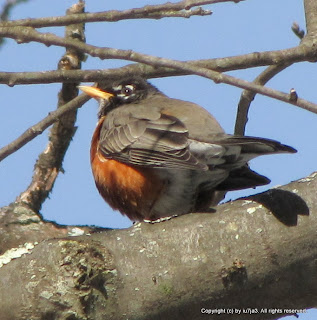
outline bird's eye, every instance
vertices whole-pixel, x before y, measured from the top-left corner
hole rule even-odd
[[[127,85],[122,88],[122,93],[126,95],[127,96],[131,95],[132,94],[134,90],[134,86],[132,85]]]

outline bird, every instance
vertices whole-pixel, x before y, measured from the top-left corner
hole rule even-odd
[[[148,221],[154,222],[194,212],[207,212],[222,200],[226,192],[265,185],[271,182],[268,178],[251,170],[248,161],[258,156],[269,154],[298,152],[293,148],[271,139],[226,134],[215,118],[204,108],[194,103],[168,97],[160,91],[145,78],[133,75],[121,79],[104,81],[91,86],[78,86],[82,91],[97,100],[99,104],[97,125],[92,138],[90,153],[91,166],[96,186],[100,194],[113,210],[118,210],[134,222]]]

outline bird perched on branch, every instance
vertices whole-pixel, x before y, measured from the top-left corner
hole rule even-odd
[[[203,212],[219,202],[226,191],[250,188],[269,183],[269,179],[251,170],[248,165],[248,161],[260,155],[280,153],[293,153],[297,151],[291,147],[270,139],[230,135],[226,134],[213,116],[200,106],[190,102],[169,98],[141,77],[130,77],[123,80],[100,84],[96,87],[79,86],[81,90],[99,101],[98,123],[92,138],[91,151],[91,165],[96,185],[101,195],[109,205],[134,221],[155,220],[175,215],[180,215],[192,212]]]

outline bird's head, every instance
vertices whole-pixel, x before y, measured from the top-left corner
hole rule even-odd
[[[99,101],[99,110],[98,114],[99,118],[105,115],[110,111],[116,108],[125,104],[137,103],[148,97],[149,95],[159,93],[159,90],[144,79],[140,77],[129,77],[131,78],[120,79],[122,80],[103,82],[99,83],[95,86],[79,86],[79,88],[87,94]]]

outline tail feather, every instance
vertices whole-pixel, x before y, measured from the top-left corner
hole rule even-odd
[[[232,136],[220,142],[223,146],[227,145],[240,146],[241,148],[241,153],[259,154],[259,155],[263,154],[284,153],[295,153],[298,151],[290,146],[285,145],[277,141],[269,139],[263,138],[252,137],[244,136]]]
[[[226,179],[218,185],[217,184],[216,190],[221,191],[231,191],[244,189],[249,188],[256,188],[254,187],[265,185],[270,183],[270,179],[262,175],[261,175],[250,169],[248,165],[242,167],[231,171]]]

